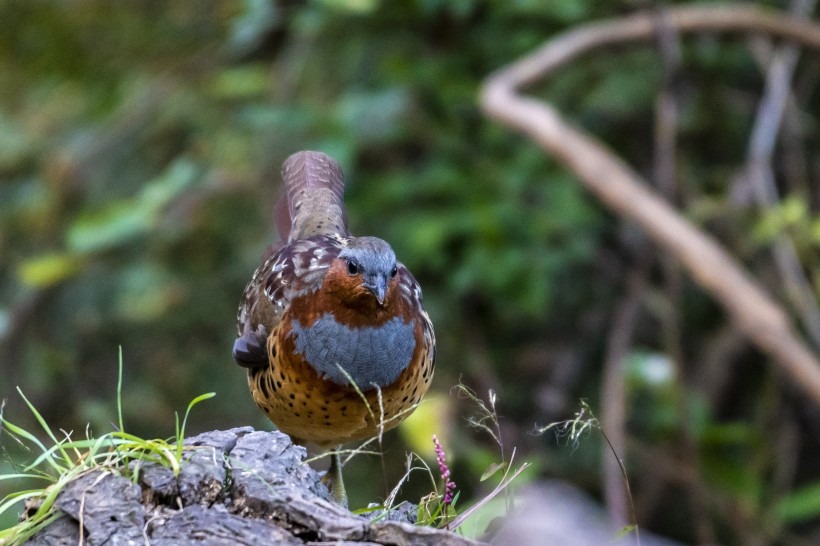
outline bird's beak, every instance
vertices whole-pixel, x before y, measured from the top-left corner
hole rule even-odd
[[[387,282],[385,278],[381,276],[377,276],[369,282],[365,283],[364,286],[370,291],[371,291],[376,298],[380,306],[384,305],[385,298],[386,296]]]

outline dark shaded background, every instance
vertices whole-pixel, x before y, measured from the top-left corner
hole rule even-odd
[[[438,337],[438,372],[423,417],[386,439],[383,479],[378,458],[358,457],[346,469],[353,507],[380,500],[403,472],[406,449],[431,454],[430,433],[444,437],[464,503],[493,487],[478,477],[500,455],[492,440],[465,425],[472,404],[449,394],[459,378],[485,398],[489,388],[498,393],[505,449],[534,464],[521,482],[560,477],[601,496],[602,439],[594,432],[575,449],[532,428],[573,415],[582,396],[600,408],[602,367],[613,315],[631,273],[641,270],[646,281],[627,362],[628,446],[625,454],[641,525],[684,541],[756,544],[810,544],[820,522],[820,415],[727,323],[721,309],[684,275],[674,273],[637,230],[609,215],[564,169],[529,142],[486,119],[476,105],[481,79],[564,29],[648,7],[638,1],[570,1],[375,0],[140,2],[12,0],[0,3],[0,390],[7,418],[32,430],[36,426],[15,390],[18,385],[56,429],[106,431],[116,419],[117,347],[124,351],[124,410],[129,431],[152,438],[172,435],[174,414],[203,392],[217,391],[217,397],[195,408],[190,432],[243,425],[270,426],[249,398],[243,372],[230,359],[236,306],[245,283],[274,237],[270,215],[283,159],[299,149],[319,149],[336,157],[345,167],[351,230],[386,238],[420,281]],[[784,131],[775,166],[783,198],[779,206],[761,213],[737,180],[762,87],[761,69],[747,41],[703,35],[683,40],[681,65],[670,84],[655,45],[609,50],[586,57],[536,91],[643,171],[651,172],[656,98],[665,81],[679,103],[677,201],[689,218],[718,237],[777,296],[782,296],[769,245],[779,233],[791,236],[816,292],[819,254],[818,59],[806,54],[795,72],[793,117]],[[407,486],[405,497],[416,501],[431,489],[423,477]],[[1,458],[26,458],[11,447]]]

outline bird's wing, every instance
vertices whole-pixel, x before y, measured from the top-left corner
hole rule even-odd
[[[333,260],[344,246],[346,240],[322,236],[298,240],[291,243],[275,252],[255,273],[245,289],[237,314],[237,339],[234,345],[234,357],[240,365],[247,367],[267,365],[267,338],[278,326],[294,298],[316,292],[321,288],[325,273]]]

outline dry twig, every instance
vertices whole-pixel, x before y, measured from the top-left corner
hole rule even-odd
[[[608,337],[601,390],[602,416],[602,428],[612,444],[613,452],[626,454],[626,404],[624,382],[624,363],[630,349],[641,302],[646,286],[648,275],[648,261],[637,269],[633,270],[626,280],[625,295],[614,312]],[[604,494],[610,516],[621,527],[628,521],[628,508],[622,473],[617,457],[612,457],[610,453],[603,452]]]

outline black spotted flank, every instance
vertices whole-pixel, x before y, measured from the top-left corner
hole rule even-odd
[[[271,394],[269,388],[269,384],[267,380],[267,377],[263,377],[261,381],[258,382],[260,390],[266,399],[270,398]]]

